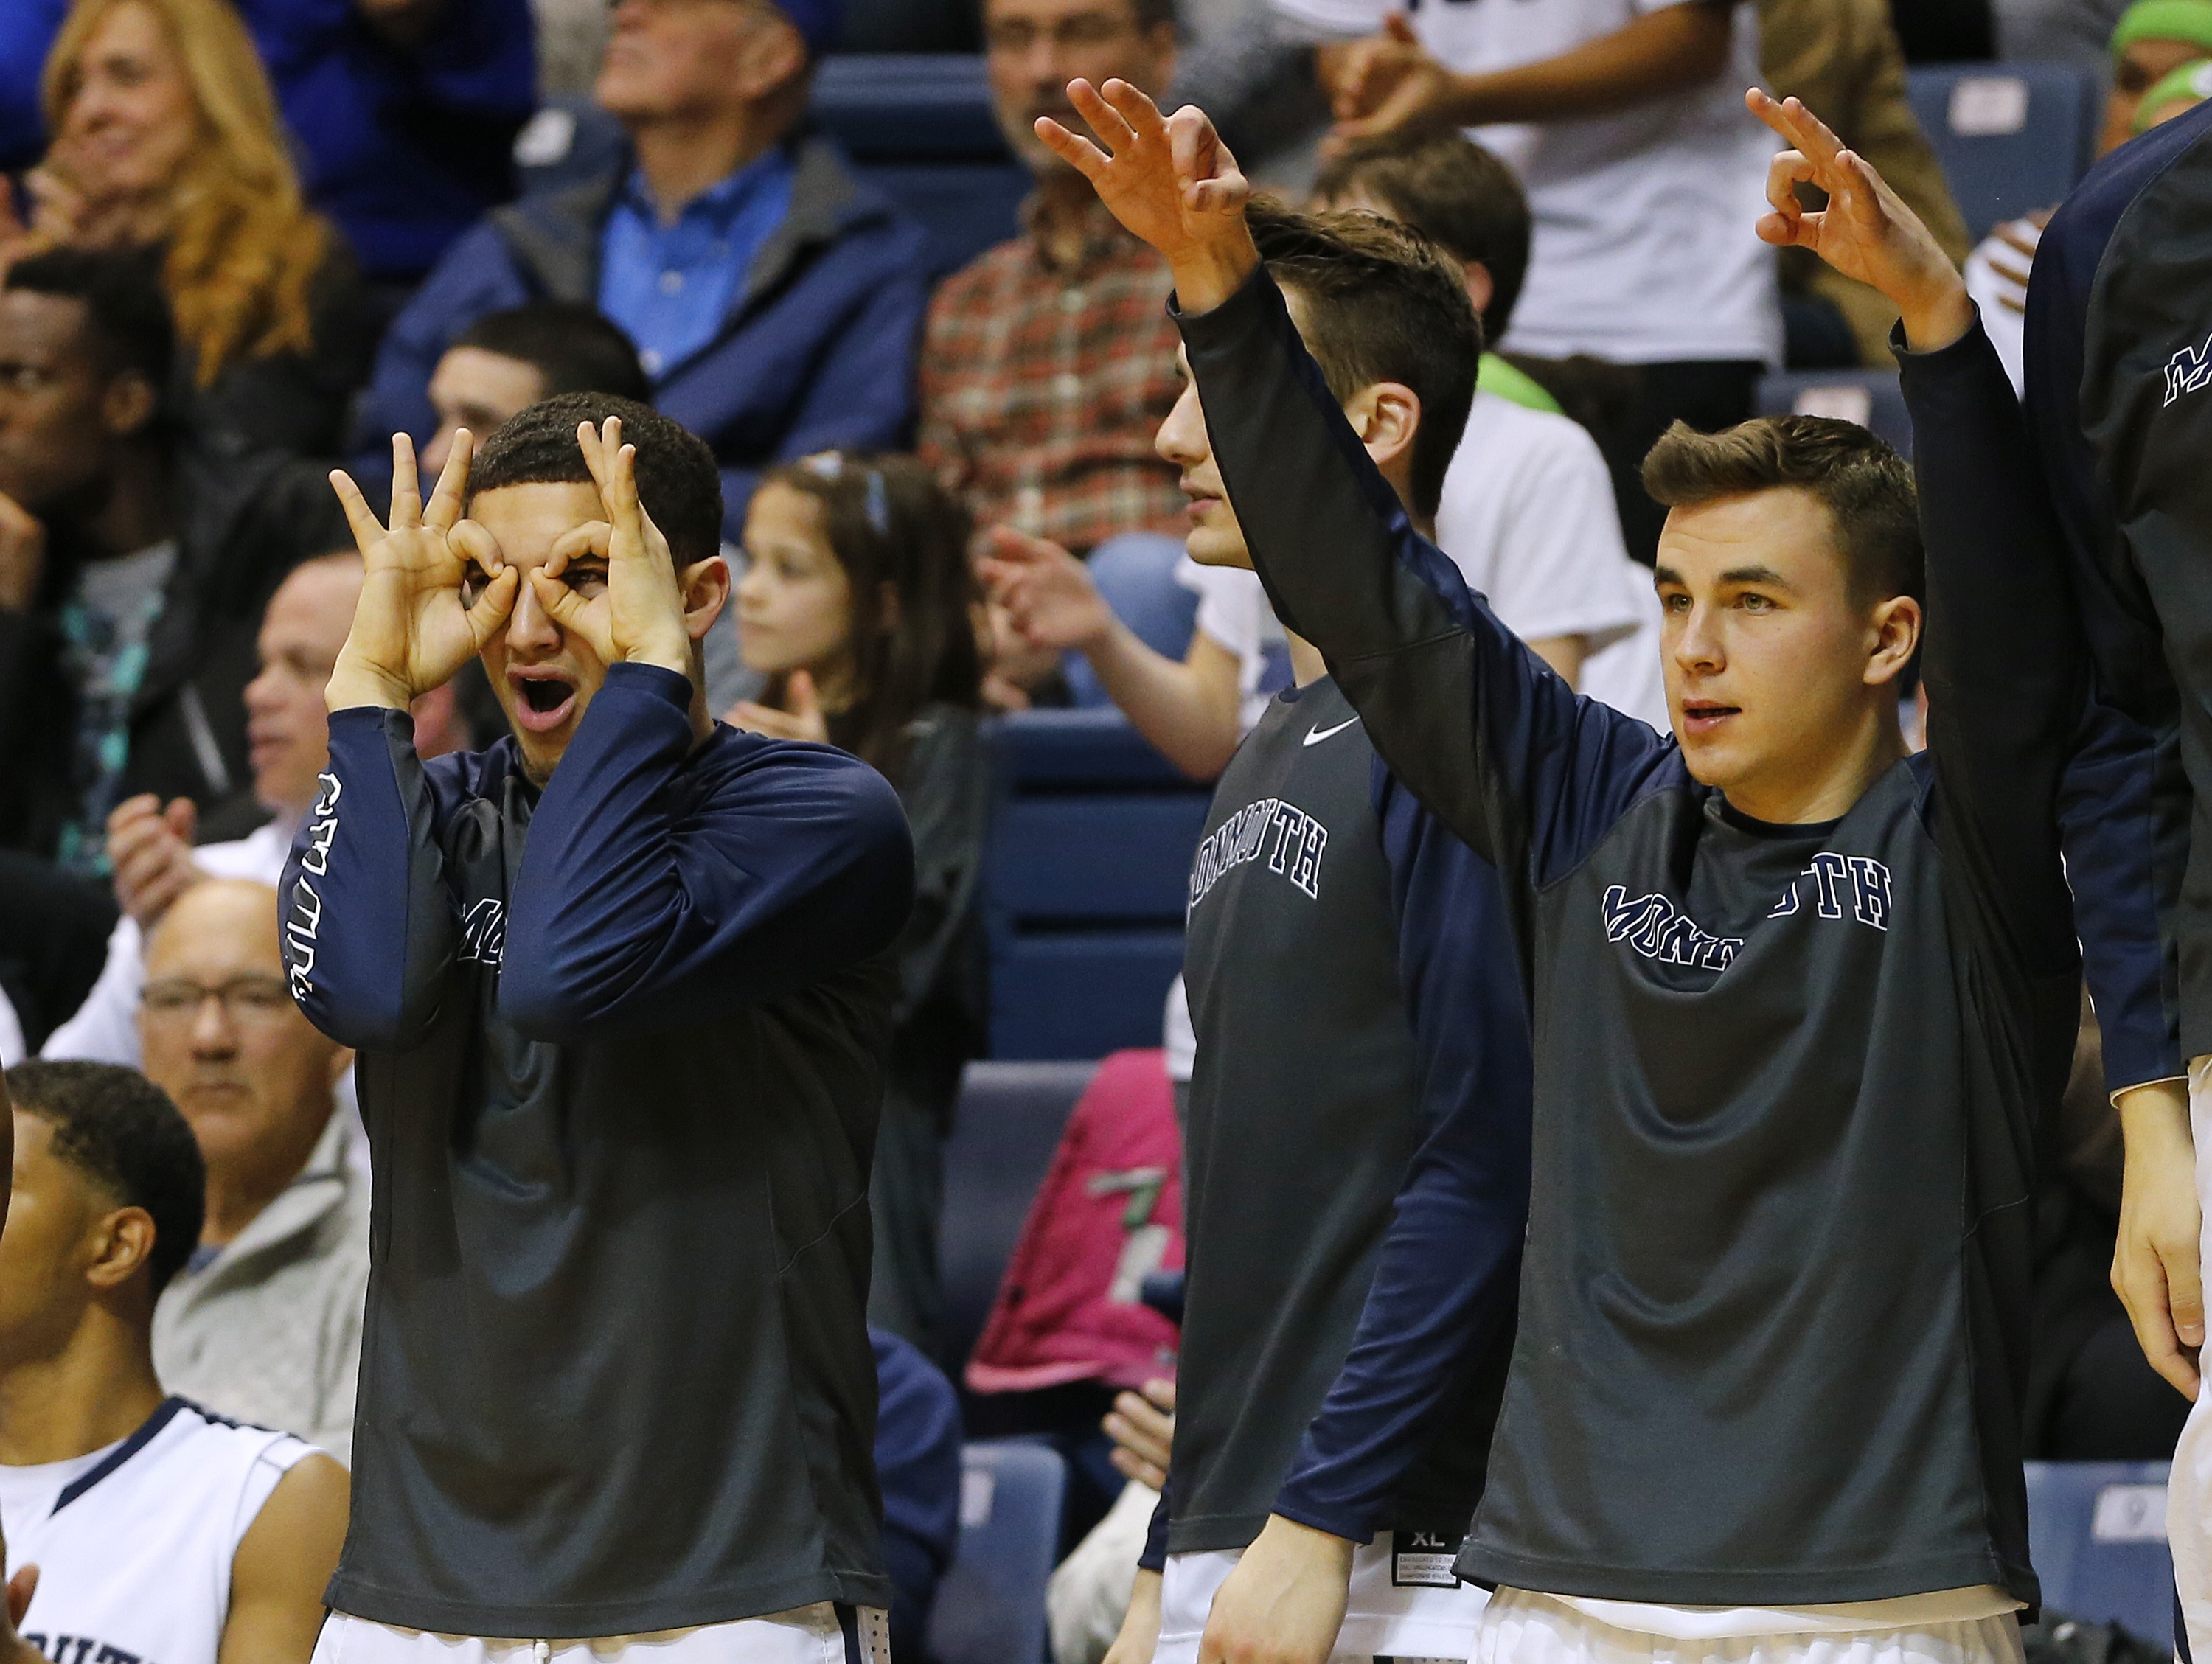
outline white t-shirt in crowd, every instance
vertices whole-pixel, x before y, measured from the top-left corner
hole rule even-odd
[[[4,991],[0,991],[0,1070],[25,1060],[27,1048],[18,1016]]]
[[[1635,632],[1640,618],[1609,474],[1595,442],[1582,427],[1564,415],[1525,407],[1492,392],[1477,391],[1462,440],[1445,476],[1437,519],[1437,543],[1499,619],[1525,641],[1582,635],[1594,653]]]
[[[1754,359],[1778,367],[1784,345],[1773,251],[1756,238],[1768,164],[1780,144],[1742,106],[1744,90],[1759,81],[1757,15],[1753,4],[1735,5],[1730,62],[1710,83],[1603,116],[1545,123],[1486,125],[1469,133],[1516,169],[1529,196],[1534,222],[1528,279],[1504,344],[1518,351],[1558,358],[1583,352],[1622,363]],[[1496,71],[1557,57],[1682,0],[1477,0],[1419,6],[1410,15],[1423,44],[1442,62],[1459,71]],[[1277,9],[1305,30],[1338,39],[1375,33],[1401,0],[1272,0]]]

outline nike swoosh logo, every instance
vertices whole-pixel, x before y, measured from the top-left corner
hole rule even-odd
[[[1318,744],[1358,723],[1359,720],[1357,716],[1325,730],[1317,726],[1311,728],[1302,742],[1304,746],[1310,746]]]

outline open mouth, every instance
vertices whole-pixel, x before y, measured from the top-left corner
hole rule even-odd
[[[509,680],[517,695],[516,720],[528,731],[544,732],[557,727],[568,717],[574,707],[574,685],[566,679],[553,676],[531,676],[510,672]]]
[[[1685,701],[1681,708],[1685,732],[1693,735],[1710,733],[1730,718],[1741,714],[1741,708],[1712,701]]]

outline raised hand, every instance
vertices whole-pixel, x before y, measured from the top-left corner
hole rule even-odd
[[[740,701],[722,719],[732,726],[771,738],[830,744],[826,716],[811,675],[804,670],[793,671],[787,679],[786,696],[791,708],[787,711],[751,701]]]
[[[1233,295],[1260,262],[1243,215],[1251,188],[1206,115],[1189,105],[1164,118],[1149,96],[1123,80],[1109,78],[1100,89],[1079,78],[1067,83],[1068,98],[1100,141],[1094,144],[1047,116],[1034,124],[1040,140],[1090,180],[1099,197],[1126,228],[1158,251],[1170,263],[1181,306],[1188,313],[1206,312]]]
[[[548,560],[531,572],[530,579],[540,605],[564,629],[580,633],[605,663],[635,662],[657,665],[687,677],[691,674],[691,645],[682,587],[667,541],[641,506],[635,485],[635,446],[623,443],[621,419],[611,416],[599,428],[580,422],[577,439],[601,496],[606,519],[574,530],[556,543]],[[561,580],[568,563],[588,554],[605,560],[606,584],[593,593]]]
[[[331,710],[370,705],[405,710],[419,695],[445,683],[507,623],[513,608],[520,578],[489,537],[456,542],[472,445],[465,429],[457,437],[428,507],[422,503],[412,441],[404,433],[393,435],[394,474],[388,525],[379,523],[351,477],[336,470],[330,476],[363,558],[365,580],[352,626],[325,693]],[[486,580],[472,599],[463,592],[473,570]]]
[[[1838,137],[1794,97],[1778,102],[1756,87],[1745,94],[1747,108],[1795,148],[1776,155],[1770,167],[1767,193],[1771,210],[1757,222],[1757,235],[1771,245],[1808,248],[1844,276],[1871,285],[1899,309],[1910,347],[1922,352],[1949,345],[1970,328],[1973,314],[1963,279],[1922,222],[1863,157],[1844,147]],[[1827,206],[1820,211],[1803,209],[1795,188],[1807,182],[1827,193]]]
[[[1083,563],[1057,544],[1001,525],[989,533],[988,552],[976,563],[991,599],[1004,609],[1007,621],[1026,647],[1059,651],[1085,651],[1100,643],[1113,629],[1115,618]]]

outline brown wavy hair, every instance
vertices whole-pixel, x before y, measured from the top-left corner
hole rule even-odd
[[[332,228],[307,207],[289,156],[276,100],[252,39],[236,13],[221,0],[76,0],[44,66],[41,98],[48,131],[58,133],[80,85],[79,61],[97,27],[120,5],[142,4],[156,17],[191,88],[201,121],[198,140],[171,181],[162,274],[180,341],[193,357],[196,383],[204,388],[240,359],[313,349],[310,294],[332,247]]]
[[[979,708],[983,662],[974,628],[979,589],[966,551],[973,525],[968,513],[919,459],[904,454],[829,452],[769,470],[760,483],[786,485],[820,501],[828,544],[848,579],[852,604],[853,704],[829,719],[831,740],[899,781],[905,760],[909,726],[928,703]],[[771,677],[762,697],[771,705],[787,708],[788,676]],[[886,608],[885,587],[897,598]]]

